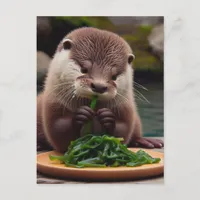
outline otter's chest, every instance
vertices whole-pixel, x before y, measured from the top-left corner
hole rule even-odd
[[[98,117],[94,116],[92,120],[91,121],[91,133],[97,135],[101,134],[105,131],[102,126],[100,122],[99,121]],[[98,102],[96,106],[96,109],[93,111],[97,112],[100,109],[104,108],[108,108],[107,105],[103,104],[102,104]],[[111,109],[110,107],[111,112],[114,114],[116,118],[118,118],[118,114],[115,109]],[[84,125],[81,131],[81,136],[84,135],[84,127],[85,127]]]
[[[99,121],[97,117],[94,117],[92,121],[92,130],[94,134],[99,134],[103,132],[102,126]]]
[[[97,135],[101,134],[103,131],[102,125],[100,123],[97,117],[94,117],[91,121],[91,128],[92,134]],[[81,137],[84,133],[84,126],[81,131]]]

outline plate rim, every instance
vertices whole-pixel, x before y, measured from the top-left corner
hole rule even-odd
[[[109,172],[113,171],[117,173],[117,172],[128,171],[137,171],[137,170],[141,171],[145,171],[148,169],[155,169],[164,167],[164,154],[163,152],[155,151],[147,149],[141,148],[127,148],[132,151],[135,150],[141,150],[139,149],[149,152],[153,152],[158,154],[162,157],[160,163],[148,164],[142,165],[142,166],[132,167],[120,166],[122,167],[108,167],[104,168],[90,167],[83,168],[65,167],[56,167],[56,165],[46,165],[39,162],[38,161],[38,157],[43,156],[43,155],[57,152],[53,150],[52,151],[42,152],[37,154],[37,169],[43,167],[50,169],[61,169],[67,171],[74,171],[97,172],[102,173],[100,172],[106,173],[104,172]],[[140,168],[143,166],[147,166],[145,167],[147,168]],[[155,167],[150,167],[153,165]]]

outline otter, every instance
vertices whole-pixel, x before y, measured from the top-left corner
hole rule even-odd
[[[92,121],[92,133],[97,134],[104,132],[111,134],[112,136],[124,138],[124,143],[129,147],[160,148],[164,146],[163,141],[155,139],[150,139],[142,137],[142,127],[134,96],[133,82],[134,76],[134,70],[132,66],[135,57],[130,46],[125,40],[115,33],[108,31],[90,27],[84,27],[71,31],[59,44],[50,65],[48,73],[46,78],[43,92],[37,98],[37,131],[38,145],[43,149],[53,148],[55,150],[62,153],[66,151],[71,141],[83,136],[84,125],[90,120]],[[89,107],[93,94],[98,96],[96,108],[93,110]]]

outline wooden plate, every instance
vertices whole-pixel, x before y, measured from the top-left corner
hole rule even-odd
[[[87,180],[100,181],[112,181],[132,180],[140,178],[146,178],[154,176],[163,174],[164,172],[164,154],[162,153],[150,150],[142,149],[145,151],[150,155],[153,157],[161,158],[161,159],[160,163],[152,164],[147,164],[142,166],[134,167],[119,167],[97,168],[73,168],[67,167],[63,164],[59,164],[54,161],[49,160],[49,155],[61,155],[57,153],[58,152],[52,151],[38,154],[37,157],[37,170],[42,173],[48,175],[56,177],[72,179],[76,180],[89,181]],[[128,148],[132,151],[137,151],[140,149],[134,148]]]

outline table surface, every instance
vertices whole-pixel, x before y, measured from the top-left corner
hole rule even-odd
[[[89,184],[94,184],[113,183],[118,184],[116,183],[123,184],[139,184],[143,183],[158,184],[164,184],[164,175],[159,176],[151,178],[145,179],[136,180],[132,181],[114,182],[85,182],[81,181],[81,182],[69,180],[56,178],[49,177],[40,173],[41,172],[37,172],[37,184],[82,184],[80,183]],[[155,148],[153,151],[163,152],[164,154],[164,148],[160,149]],[[162,137],[150,137],[152,138],[164,140],[164,138]],[[42,152],[37,152],[38,154]]]

